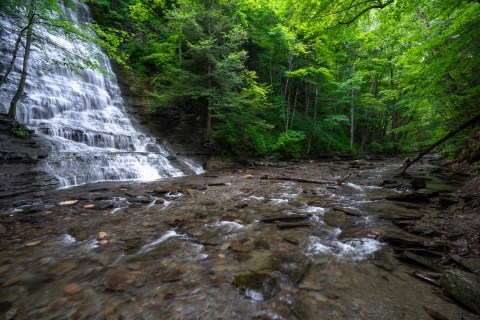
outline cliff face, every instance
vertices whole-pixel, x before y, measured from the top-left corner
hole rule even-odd
[[[17,132],[21,135],[15,134],[12,130],[12,121],[5,114],[0,114],[0,198],[11,197],[28,193],[40,193],[46,190],[53,189],[58,187],[58,180],[53,176],[45,172],[40,168],[39,163],[41,160],[47,157],[50,149],[48,142],[35,135],[22,126],[17,126]]]
[[[117,80],[121,89],[124,100],[129,112],[137,123],[144,130],[168,144],[174,149],[176,153],[189,156],[203,160],[209,156],[211,152],[204,144],[204,138],[206,123],[206,116],[204,111],[194,106],[163,108],[156,109],[152,108],[153,98],[148,94],[148,89],[136,75],[131,70],[127,70],[112,61],[113,69],[117,76]]]

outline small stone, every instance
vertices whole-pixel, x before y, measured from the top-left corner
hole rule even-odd
[[[374,236],[379,236],[381,235],[381,231],[380,230],[376,228],[372,228],[370,231],[370,234]]]
[[[97,240],[100,241],[105,239],[108,235],[106,232],[102,231],[101,231],[97,233]]]
[[[100,240],[99,243],[102,244],[107,244],[108,242],[108,240]]]
[[[64,201],[59,203],[58,205],[61,206],[70,206],[75,204],[80,200],[67,200],[69,201]]]
[[[75,283],[74,283],[67,285],[64,289],[64,291],[68,294],[74,294],[80,291],[81,291],[81,287],[77,284]]]
[[[37,245],[41,243],[43,241],[39,240],[37,241],[29,242],[24,245],[28,247],[29,247]]]
[[[247,179],[253,179],[254,178],[253,175],[249,174],[246,175],[242,178]]]
[[[85,209],[91,209],[95,207],[95,205],[93,204],[88,204],[83,207]]]

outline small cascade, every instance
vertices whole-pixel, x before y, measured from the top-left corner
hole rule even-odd
[[[70,69],[53,65],[48,65],[49,70],[44,71],[45,65],[51,59],[62,60],[63,51],[50,44],[39,46],[33,42],[27,80],[23,96],[17,107],[17,121],[24,124],[51,142],[52,152],[42,164],[44,170],[56,176],[60,182],[60,186],[65,187],[97,181],[112,180],[153,180],[162,178],[203,172],[202,168],[189,159],[176,158],[172,161],[171,151],[164,145],[159,144],[156,139],[136,129],[125,109],[121,93],[115,77],[93,70],[87,69],[74,72]],[[38,30],[52,42],[68,50],[79,52],[93,52],[101,61],[101,68],[108,73],[113,74],[110,62],[98,46],[92,44],[72,42],[67,39]],[[0,33],[2,40],[0,44],[0,72],[2,75],[10,60],[19,27],[7,19],[0,21]],[[16,91],[21,72],[23,52],[20,50],[12,73],[0,92],[0,113],[7,113],[11,99]],[[77,3],[77,10],[63,9],[74,22],[90,21],[89,8],[83,3]]]

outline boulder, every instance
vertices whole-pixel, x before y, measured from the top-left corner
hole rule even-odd
[[[480,277],[470,273],[454,269],[450,269],[443,272],[440,282],[443,289],[452,297],[464,306],[479,315],[480,315]]]

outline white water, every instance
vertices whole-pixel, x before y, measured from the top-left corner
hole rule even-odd
[[[166,147],[157,143],[156,139],[141,132],[135,127],[125,109],[124,104],[116,78],[93,70],[84,69],[78,74],[67,68],[63,68],[52,65],[52,60],[61,60],[65,53],[50,45],[40,48],[38,43],[33,42],[30,58],[27,81],[23,96],[17,107],[17,121],[26,125],[51,142],[52,152],[42,164],[43,169],[58,177],[61,188],[95,181],[114,180],[154,180],[166,177],[203,172],[202,167],[187,159],[177,159],[175,166],[168,159],[170,152]],[[107,58],[96,45],[69,41],[65,38],[49,34],[37,26],[36,33],[46,35],[48,39],[71,52],[83,54],[90,52],[98,56],[103,69],[113,75],[112,68]],[[19,27],[7,19],[0,21],[0,74],[3,74],[10,60]],[[19,50],[14,69],[6,85],[2,86],[0,93],[0,113],[7,113],[10,102],[16,90],[23,62],[23,51]],[[90,21],[89,8],[84,3],[77,3],[78,11],[65,9],[69,17],[75,21]],[[51,70],[41,71],[46,63]]]

